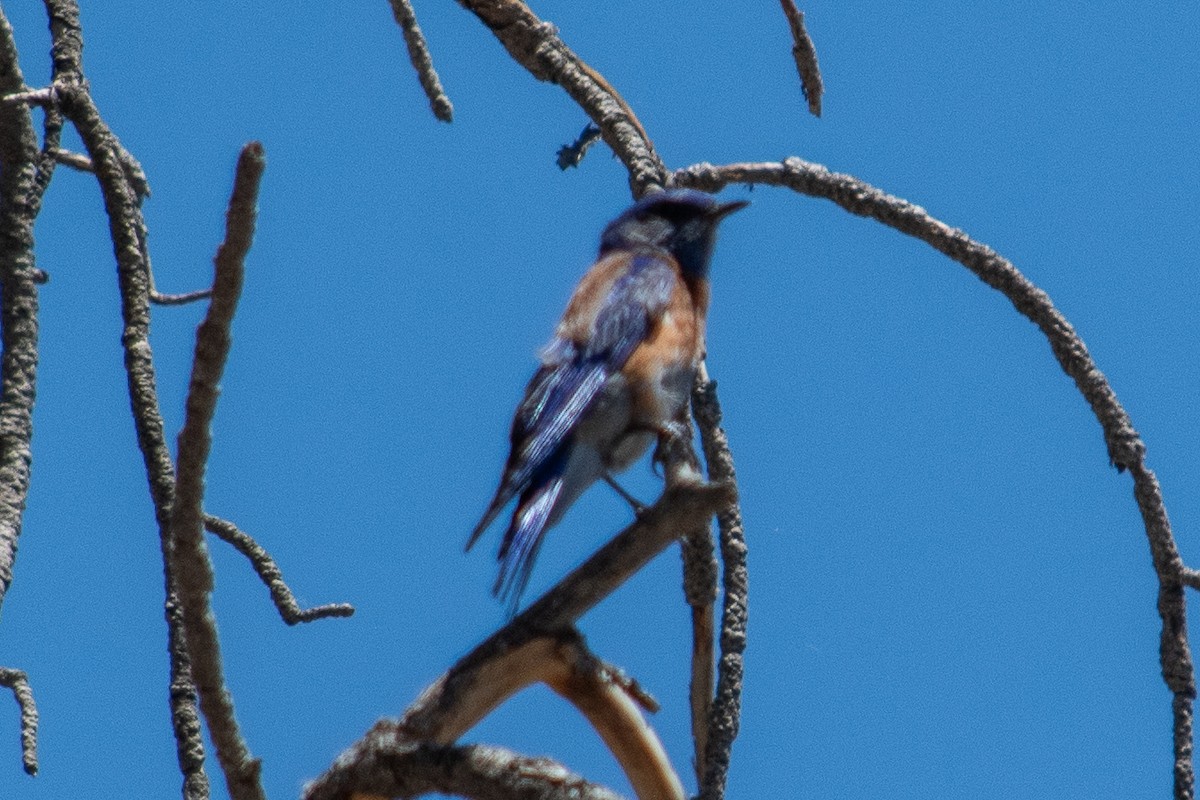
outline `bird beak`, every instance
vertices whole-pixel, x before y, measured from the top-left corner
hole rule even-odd
[[[718,205],[710,212],[709,216],[715,223],[733,213],[746,207],[750,204],[749,201],[739,200]]]

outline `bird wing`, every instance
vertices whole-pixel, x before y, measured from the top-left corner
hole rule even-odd
[[[669,302],[679,274],[672,260],[663,256],[648,254],[631,256],[629,268],[613,284],[598,313],[589,340],[578,344],[556,337],[544,351],[545,363],[534,375],[514,418],[511,436],[512,448],[505,473],[494,499],[467,541],[468,550],[513,497],[534,485],[561,478],[566,460],[559,452],[600,391],[607,379],[619,371],[636,348],[646,339]],[[503,560],[515,539],[515,553],[525,553],[522,562],[531,561],[546,522],[546,515],[533,514],[528,524],[509,529],[499,555]]]

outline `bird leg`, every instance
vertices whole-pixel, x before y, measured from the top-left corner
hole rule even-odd
[[[692,443],[692,428],[686,421],[675,420],[665,423],[657,431],[658,441],[653,457],[653,462],[662,464],[664,471],[664,478],[668,487],[682,483],[703,484],[705,481],[700,471],[700,464]]]
[[[633,496],[621,486],[615,479],[610,472],[605,471],[602,476],[604,481],[620,496],[632,507],[636,517],[640,519],[648,507]]]

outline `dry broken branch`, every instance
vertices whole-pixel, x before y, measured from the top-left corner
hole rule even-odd
[[[232,697],[225,683],[218,635],[210,604],[214,575],[203,536],[204,516],[202,509],[205,470],[211,447],[211,425],[219,392],[218,387],[231,345],[231,325],[243,284],[244,261],[253,237],[258,191],[265,162],[261,145],[255,141],[243,149],[237,165],[233,192],[229,203],[225,238],[216,255],[211,305],[197,332],[195,355],[186,406],[186,419],[178,440],[178,469],[171,516],[169,561],[181,606],[185,641],[202,710],[233,800],[266,800],[261,783],[261,762],[252,757],[236,722]]]

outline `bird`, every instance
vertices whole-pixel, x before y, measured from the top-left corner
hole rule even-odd
[[[709,270],[718,224],[727,216],[749,204],[745,201],[719,202],[711,195],[690,189],[667,189],[646,196],[608,223],[601,236],[598,257],[578,284],[550,341],[540,350],[538,366],[513,417],[510,436],[511,449],[495,495],[465,544],[468,552],[514,497],[518,499],[498,552],[499,572],[491,593],[508,601],[510,617],[515,612],[545,535],[589,486],[603,478],[639,511],[640,506],[612,477],[635,463],[657,439],[656,461],[669,438],[690,431],[687,421],[690,393],[697,369],[705,353],[705,327],[710,296]]]

